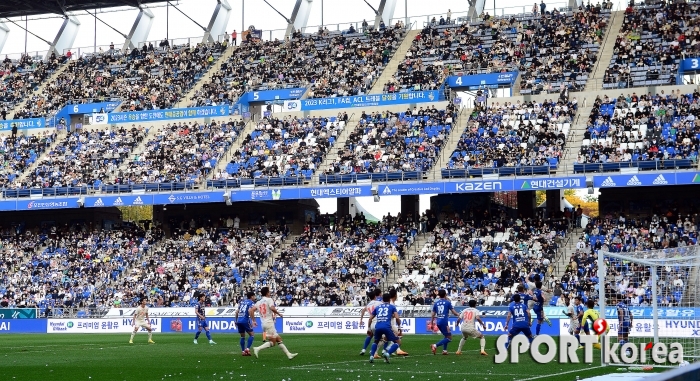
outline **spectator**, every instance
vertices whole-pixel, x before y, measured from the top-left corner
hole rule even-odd
[[[235,28],[231,35],[232,41],[234,46],[237,46],[237,40],[238,34]]]

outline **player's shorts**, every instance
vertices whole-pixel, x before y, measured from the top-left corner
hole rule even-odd
[[[575,330],[574,332],[577,334],[581,332],[581,330],[583,330],[585,334],[590,334],[588,324],[583,324],[579,323],[579,325]]]
[[[398,340],[398,338],[394,333],[393,329],[385,327],[381,328],[376,328],[374,332],[374,336],[375,342],[377,342],[382,339],[383,335],[386,339],[386,341],[391,342]]]
[[[371,326],[368,327],[368,331],[370,331],[373,335],[376,330],[376,321],[373,321],[371,325]]]
[[[134,323],[136,328],[150,329],[151,328],[149,322],[145,320],[136,320]]]
[[[208,324],[206,320],[199,320],[198,318],[198,327],[204,328],[208,328]]]
[[[446,323],[442,323],[444,324],[437,324],[437,326],[440,332],[443,336],[450,336],[451,334],[450,328],[448,324]]]
[[[248,332],[253,332],[253,330],[249,322],[245,322],[247,323],[236,323],[238,331],[241,334],[250,333]]]
[[[472,337],[473,338],[478,338],[482,337],[482,333],[475,328],[473,327],[462,327],[461,330],[463,337],[466,338]]]
[[[274,322],[263,322],[263,331],[269,339],[270,338],[278,336]]]
[[[531,338],[532,334],[530,327],[512,327],[509,331],[509,336],[514,336],[520,333],[522,333],[526,336]]]
[[[533,311],[535,312],[536,320],[544,320],[544,310],[542,309],[534,308]]]
[[[578,321],[576,319],[572,324],[571,322],[568,331],[570,335],[572,335],[576,333],[576,331],[579,327]]]
[[[618,335],[629,335],[631,324],[630,322],[624,322],[620,324],[619,323],[618,331]]]

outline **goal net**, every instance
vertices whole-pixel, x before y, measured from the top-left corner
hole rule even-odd
[[[603,365],[636,366],[668,366],[675,365],[668,362],[661,364],[653,362],[650,347],[658,343],[665,343],[669,349],[672,343],[682,344],[684,359],[690,363],[697,361],[700,354],[700,308],[698,288],[700,284],[698,268],[700,264],[700,246],[688,246],[646,251],[622,252],[615,247],[604,246],[598,253],[598,277],[605,280],[599,283],[599,290],[603,288],[605,297],[599,299],[601,317],[605,318],[611,330],[607,334],[610,345],[619,342],[618,302],[628,306],[633,318],[626,341],[634,345],[638,354],[634,362],[626,362],[620,357],[621,349],[617,349],[619,360],[601,353],[601,357]],[[605,352],[608,347],[604,345],[601,352]],[[644,350],[646,359],[642,361]]]

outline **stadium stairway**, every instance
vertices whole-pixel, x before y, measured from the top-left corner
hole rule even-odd
[[[326,156],[323,162],[317,167],[316,174],[312,180],[312,184],[318,184],[320,183],[318,175],[323,173],[325,170],[330,168],[332,163],[339,157],[339,151],[343,150],[350,133],[356,129],[358,125],[358,121],[362,111],[359,111],[357,116],[354,112],[350,115],[347,123],[344,127],[342,132],[337,138],[335,143]]]
[[[459,142],[462,135],[466,128],[473,109],[464,107],[460,109],[456,125],[452,129],[442,150],[438,161],[429,172],[427,176],[427,180],[437,180],[442,178],[442,174],[441,170],[446,167],[451,157]]]
[[[259,275],[263,273],[268,270],[273,263],[279,258],[283,250],[287,249],[300,235],[293,232],[303,230],[303,226],[300,228],[294,226],[290,228],[290,234],[286,238],[272,253],[270,257],[258,266],[258,267],[252,275],[244,279],[242,285],[243,289],[255,286],[255,282],[259,279]]]
[[[399,65],[404,59],[406,53],[410,47],[416,35],[420,33],[420,30],[409,30],[405,35],[403,40],[382,72],[381,76],[376,80],[369,94],[381,94],[383,91],[383,87],[394,75],[397,71]]]
[[[556,279],[560,279],[563,274],[564,274],[572,254],[576,251],[576,246],[578,239],[584,230],[580,228],[575,228],[577,229],[570,230],[568,235],[560,251],[557,256],[555,261],[552,265],[552,273]]]
[[[408,249],[405,256],[395,264],[395,271],[387,275],[385,279],[387,286],[391,286],[397,284],[399,279],[407,265],[415,256],[419,254],[427,242],[430,235],[428,234],[417,234],[414,242]]]
[[[588,118],[593,108],[593,100],[584,99],[583,103],[579,103],[579,109],[577,113],[575,122],[572,125],[566,142],[564,155],[559,164],[557,172],[571,174],[573,173],[573,166],[576,161],[580,148],[582,144],[587,125]]]
[[[179,108],[188,107],[192,99],[193,95],[203,87],[205,83],[208,83],[213,75],[215,73],[219,72],[224,62],[228,60],[238,48],[238,46],[233,46],[226,49],[224,53],[216,60],[213,66],[209,68],[206,72],[184,96],[180,98],[179,102],[175,106],[175,108]]]
[[[149,126],[147,132],[147,133],[142,142],[139,143],[129,154],[129,159],[125,160],[119,168],[121,170],[125,170],[128,168],[129,162],[136,161],[146,150],[147,143],[154,137],[159,129],[155,126]],[[110,177],[110,180],[114,181],[115,175],[113,172]]]
[[[585,91],[601,90],[605,72],[611,61],[614,51],[615,42],[624,21],[624,11],[616,11],[611,13],[611,21],[606,31],[606,35],[601,48],[599,54],[592,76],[587,80]]]
[[[28,98],[34,95],[38,95],[42,94],[47,85],[52,83],[65,71],[66,71],[69,65],[66,63],[62,65],[40,84],[40,86],[31,93]],[[24,109],[27,103],[31,100],[27,99],[21,102],[20,102],[12,109],[8,111],[8,116],[14,116],[20,110]]]
[[[64,130],[56,130],[57,136],[56,141],[54,141],[46,151],[40,156],[24,171],[22,173],[15,181],[24,181],[28,176],[31,173],[37,168],[39,163],[48,158],[50,152],[54,151],[65,138],[68,133]]]
[[[246,136],[252,133],[257,125],[251,118],[246,124],[241,133],[229,148],[227,152],[225,152],[223,157],[218,161],[216,166],[207,177],[207,180],[211,180],[214,176],[219,170],[225,170],[226,167],[234,153],[240,149],[243,141],[244,141]]]
[[[521,84],[520,84],[522,72],[520,71],[518,71],[518,73],[514,83],[513,86],[511,94],[514,95],[519,95],[520,93],[521,88]]]

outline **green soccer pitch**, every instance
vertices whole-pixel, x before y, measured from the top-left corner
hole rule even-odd
[[[599,364],[535,364],[528,355],[521,355],[521,364],[494,364],[495,336],[488,337],[486,348],[489,356],[479,356],[479,340],[469,339],[461,356],[454,355],[459,340],[451,342],[448,356],[430,354],[430,345],[440,338],[436,335],[406,335],[401,348],[410,354],[406,358],[393,357],[389,365],[379,358],[372,365],[368,361],[368,356],[358,356],[365,337],[358,335],[284,334],[285,343],[291,352],[300,353],[294,360],[288,360],[277,346],[260,351],[260,358],[241,356],[238,334],[212,334],[218,345],[209,345],[203,334],[198,345],[193,345],[193,334],[153,334],[154,344],[147,344],[147,334],[138,333],[133,344],[128,344],[129,334],[77,334],[3,335],[0,350],[0,380],[73,381],[91,380],[95,381],[206,380],[297,381],[338,380],[438,380],[442,381],[461,380],[535,380],[548,381],[581,379],[619,371],[614,367],[600,367]],[[256,335],[255,345],[261,345],[261,335]]]

